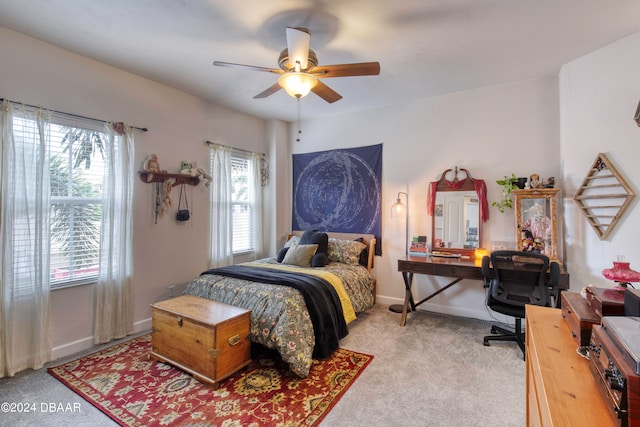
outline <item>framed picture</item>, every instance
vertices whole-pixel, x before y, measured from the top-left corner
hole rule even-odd
[[[560,230],[558,212],[558,206],[561,189],[555,188],[549,189],[535,189],[513,190],[516,228],[515,226],[515,245],[517,249],[523,251],[540,253],[547,256],[551,260],[559,262],[558,234]]]

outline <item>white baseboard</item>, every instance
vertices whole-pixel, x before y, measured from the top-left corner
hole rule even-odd
[[[139,321],[134,323],[133,327],[134,327],[133,333],[137,333],[142,332],[149,330],[150,332],[152,325],[152,320],[150,316],[149,318],[145,319]]]
[[[93,345],[93,335],[88,337],[52,348],[52,361],[61,358],[65,357],[90,349]]]
[[[70,356],[90,349],[94,347],[93,336],[89,336],[84,338],[52,348],[52,361],[61,358]],[[151,329],[151,317],[134,323],[133,328],[133,334],[140,333]]]

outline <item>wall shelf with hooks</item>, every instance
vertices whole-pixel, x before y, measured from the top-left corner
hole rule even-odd
[[[146,183],[159,182],[163,182],[170,178],[174,178],[175,180],[174,186],[185,184],[196,186],[200,183],[200,179],[198,177],[194,177],[190,175],[182,174],[163,173],[155,172],[143,171],[139,171],[139,176],[142,181]]]

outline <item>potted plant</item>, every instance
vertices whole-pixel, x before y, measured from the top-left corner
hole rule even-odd
[[[512,208],[513,204],[511,196],[512,190],[520,188],[516,185],[518,181],[518,179],[513,172],[511,177],[505,176],[503,180],[497,180],[496,183],[502,187],[502,200],[492,203],[492,206],[496,206],[501,213],[504,213],[505,208]]]

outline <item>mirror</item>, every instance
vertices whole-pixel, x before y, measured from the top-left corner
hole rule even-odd
[[[472,255],[481,245],[482,204],[486,204],[486,200],[482,200],[479,194],[486,195],[486,187],[483,180],[473,180],[468,170],[455,168],[444,171],[439,181],[432,182],[429,189],[432,219],[432,238],[431,243],[432,251],[464,255]],[[463,180],[458,177],[459,173],[463,174]]]
[[[479,205],[477,195],[475,191],[462,191],[458,192],[439,192],[436,196],[436,204],[434,214],[434,229],[433,233],[434,243],[434,248],[475,249],[479,247],[478,233],[479,227]]]

